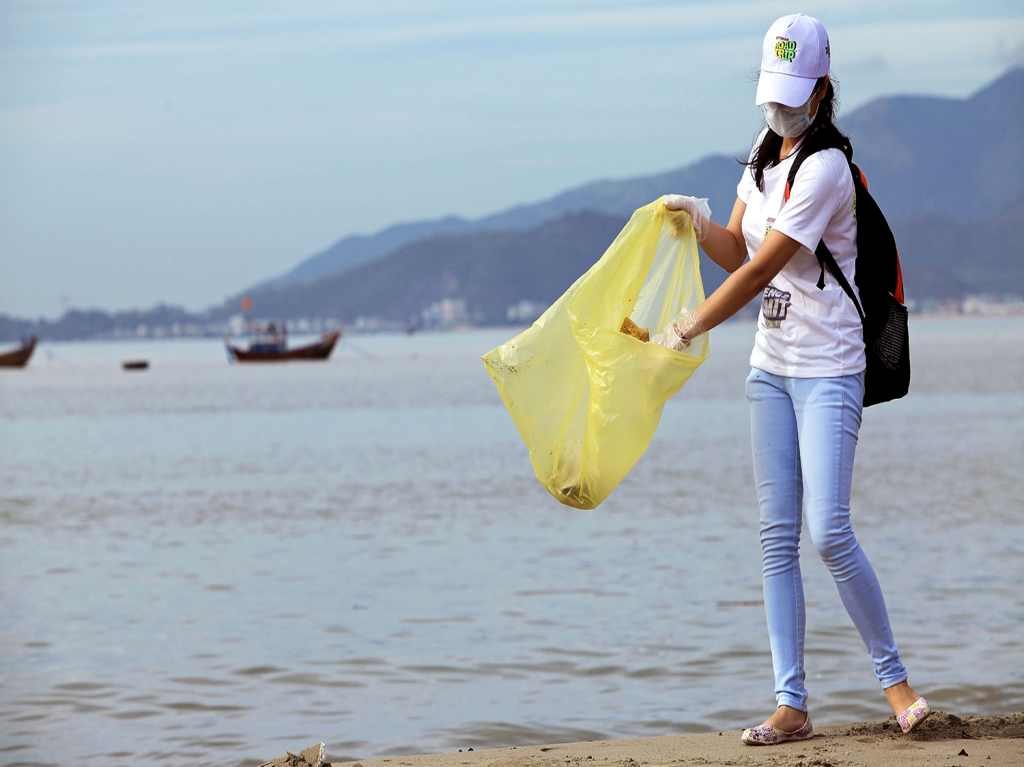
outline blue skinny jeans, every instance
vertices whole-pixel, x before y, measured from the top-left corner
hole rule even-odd
[[[810,538],[834,579],[841,600],[860,635],[874,664],[874,672],[883,689],[906,680],[908,674],[900,659],[879,582],[850,525],[850,501],[854,456],[861,419],[864,373],[837,377],[809,378],[782,377],[753,367],[746,381],[746,394],[750,404],[753,462],[759,507],[764,601],[773,666],[777,704],[807,711],[804,662],[805,606],[799,558],[802,512],[805,508]]]

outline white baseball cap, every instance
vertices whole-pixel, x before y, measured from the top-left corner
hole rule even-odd
[[[790,14],[777,19],[769,28],[764,38],[760,72],[754,104],[759,105],[769,102],[776,102],[791,107],[799,106],[807,102],[815,86],[817,79],[829,73],[830,51],[828,36],[824,26],[818,19],[804,14]]]

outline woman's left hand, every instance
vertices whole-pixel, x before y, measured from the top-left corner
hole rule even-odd
[[[690,216],[698,242],[702,242],[709,228],[711,211],[708,203],[708,199],[676,194],[666,194],[664,198],[664,205],[666,209],[674,211],[686,211]]]
[[[697,334],[692,323],[676,321],[671,326],[672,332],[676,339],[671,343],[671,348],[676,351],[681,351],[689,347],[693,339]]]

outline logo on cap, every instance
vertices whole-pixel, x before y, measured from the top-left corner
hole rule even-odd
[[[776,39],[774,50],[776,57],[787,62],[792,62],[795,58],[797,50],[797,42],[784,37],[779,36]]]

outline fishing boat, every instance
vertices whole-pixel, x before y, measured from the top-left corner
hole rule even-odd
[[[149,367],[149,361],[144,359],[132,359],[122,361],[122,369],[126,371],[146,371]]]
[[[275,362],[324,360],[328,359],[341,335],[341,331],[332,331],[322,335],[319,341],[312,344],[296,347],[288,348],[286,338],[282,335],[259,339],[249,344],[246,350],[226,342],[225,343],[230,360],[240,362]]]
[[[19,348],[9,352],[4,353],[0,353],[0,367],[4,367],[21,368],[26,366],[34,351],[37,343],[37,338],[33,336],[23,341]]]

